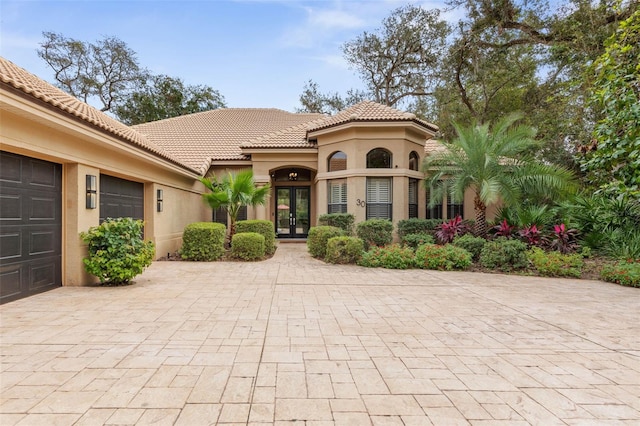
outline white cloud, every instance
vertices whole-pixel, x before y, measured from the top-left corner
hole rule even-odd
[[[42,38],[30,37],[12,33],[2,32],[2,38],[0,42],[0,48],[3,52],[6,48],[7,50],[20,49],[27,49],[34,50],[40,47],[39,44]]]
[[[310,8],[306,8],[308,16],[307,23],[311,28],[322,30],[341,29],[353,29],[362,28],[365,24],[365,22],[355,14],[342,10],[332,9],[326,10],[322,10]]]

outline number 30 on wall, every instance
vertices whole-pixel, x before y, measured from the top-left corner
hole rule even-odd
[[[364,207],[366,206],[366,202],[360,199],[357,199],[356,202],[357,206],[360,207]]]

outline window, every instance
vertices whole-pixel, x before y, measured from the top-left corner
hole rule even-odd
[[[228,223],[228,221],[227,212],[225,208],[221,207],[218,208],[213,210],[212,222],[220,223],[225,225],[226,227]]]
[[[418,171],[419,169],[419,158],[418,154],[414,151],[412,151],[409,156],[409,169],[411,170]]]
[[[392,219],[392,178],[367,178],[367,189],[366,212],[366,219]]]
[[[341,151],[337,151],[329,157],[328,164],[328,171],[331,172],[337,171],[346,170],[347,166],[347,157],[345,153]]]
[[[426,215],[427,219],[443,219],[443,206],[442,201],[434,205],[430,206],[431,196],[431,191],[427,188],[426,197],[427,204],[426,207]]]
[[[449,197],[447,205],[447,219],[452,219],[458,216],[464,217],[464,214],[463,203],[456,203]]]
[[[345,179],[340,179],[338,180],[332,180],[328,181],[328,213],[347,213],[347,183]]]
[[[377,148],[370,151],[367,155],[367,168],[391,168],[392,157],[390,152],[385,149]]]
[[[409,191],[408,195],[409,205],[409,218],[418,218],[418,195],[419,179],[409,179]]]
[[[247,214],[247,206],[241,206],[238,212],[237,220],[239,221],[243,220],[247,220],[248,215]]]

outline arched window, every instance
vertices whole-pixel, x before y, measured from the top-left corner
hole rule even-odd
[[[337,151],[330,156],[328,160],[328,171],[331,172],[346,170],[347,166],[347,157],[345,153],[341,151]]]
[[[380,148],[376,148],[368,152],[367,157],[367,168],[392,168],[392,156],[390,152],[385,149]]]
[[[419,157],[417,153],[418,152],[412,151],[409,156],[409,169],[411,170],[418,171],[419,169]]]

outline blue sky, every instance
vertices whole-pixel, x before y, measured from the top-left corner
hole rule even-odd
[[[362,83],[342,58],[341,45],[365,31],[373,31],[392,10],[409,2],[397,0],[225,0],[175,1],[164,0],[92,1],[23,1],[1,0],[0,5],[0,55],[44,79],[53,82],[53,73],[36,54],[44,30],[57,32],[72,38],[92,42],[107,36],[117,36],[137,53],[140,64],[156,74],[166,74],[182,78],[187,84],[207,84],[224,94],[228,107],[274,107],[292,111],[299,106],[298,98],[306,81],[311,78],[318,83],[322,91],[336,91],[343,93],[350,88],[362,88]],[[412,1],[426,8],[445,7],[442,0]]]

